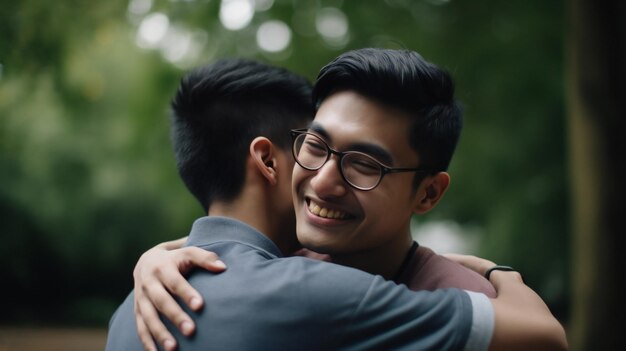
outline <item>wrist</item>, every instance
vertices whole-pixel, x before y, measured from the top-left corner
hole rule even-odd
[[[493,266],[486,271],[484,275],[487,280],[490,280],[490,275],[491,277],[492,272],[497,271],[502,271],[511,272],[515,271],[515,269],[509,266],[501,265],[497,265]]]

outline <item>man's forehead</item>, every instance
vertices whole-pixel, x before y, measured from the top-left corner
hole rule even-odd
[[[327,111],[317,114],[315,118],[310,124],[308,129],[313,132],[332,142],[341,143],[359,140],[363,142],[368,141],[375,143],[382,143],[390,137],[395,140],[409,140],[409,121],[395,116],[387,116],[383,118],[366,113],[359,114],[359,111]]]
[[[319,123],[331,128],[338,126],[358,126],[365,128],[372,125],[377,126],[384,124],[385,130],[404,135],[407,125],[411,123],[412,119],[411,114],[403,109],[390,105],[375,98],[364,95],[357,91],[349,90],[340,90],[330,95],[323,100],[316,112],[314,120]]]
[[[411,119],[407,113],[384,104],[353,91],[340,91],[330,96],[323,101],[318,110],[309,130],[324,138],[329,145],[341,151],[360,151],[371,155],[390,166],[399,163],[414,162],[413,159],[418,156],[410,145],[409,134]]]

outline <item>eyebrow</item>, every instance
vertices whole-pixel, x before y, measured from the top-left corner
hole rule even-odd
[[[361,142],[356,142],[348,145],[348,151],[356,151],[364,153],[369,155],[373,157],[385,165],[389,166],[393,166],[393,158],[390,152],[383,148],[377,145],[371,143]],[[332,144],[332,138],[328,132],[318,123],[312,122],[309,128],[309,130],[323,137],[327,142],[327,143]]]

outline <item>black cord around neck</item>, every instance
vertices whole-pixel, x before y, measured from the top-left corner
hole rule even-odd
[[[393,279],[394,282],[398,283],[398,281],[397,281],[404,272],[409,264],[415,253],[419,245],[416,241],[413,241],[411,247],[407,253],[401,265],[397,271]]]

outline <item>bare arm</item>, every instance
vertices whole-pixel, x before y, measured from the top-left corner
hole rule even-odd
[[[195,329],[195,325],[192,320],[182,309],[171,294],[178,296],[194,311],[200,310],[203,305],[203,300],[196,290],[192,288],[183,275],[193,268],[198,267],[214,272],[222,272],[226,267],[214,253],[195,247],[182,247],[186,241],[186,237],[180,239],[159,244],[143,254],[138,261],[133,273],[135,284],[134,304],[136,321],[139,337],[146,350],[156,350],[152,335],[167,351],[176,349],[176,341],[159,318],[159,311],[167,318],[175,323],[184,335],[191,335]]]
[[[539,296],[522,282],[521,276],[516,272],[510,272],[494,271],[491,275],[490,279],[498,293],[498,297],[491,300],[496,314],[496,322],[494,332],[490,346],[490,350],[564,350],[568,348],[564,329]]]
[[[489,277],[498,294],[497,298],[491,299],[495,313],[495,327],[489,350],[531,350],[535,351],[548,350],[567,350],[568,346],[564,329],[557,319],[553,316],[546,304],[534,291],[524,284],[521,275],[517,272],[493,271]],[[487,270],[495,265],[493,262],[473,256],[457,255],[445,255],[449,258],[483,275]]]

